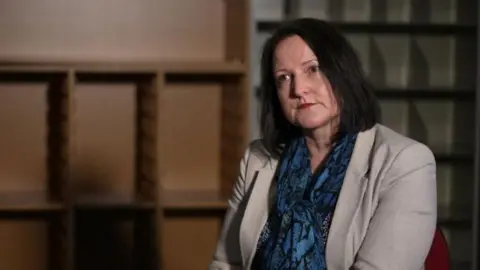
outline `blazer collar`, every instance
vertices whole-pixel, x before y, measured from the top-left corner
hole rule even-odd
[[[358,134],[350,163],[346,173],[344,181],[332,222],[327,245],[327,262],[331,261],[336,264],[343,263],[339,269],[349,269],[344,267],[346,262],[336,262],[329,251],[334,250],[344,252],[347,234],[343,233],[347,231],[355,212],[356,207],[354,207],[358,201],[359,196],[363,194],[363,179],[368,169],[368,157],[374,142],[376,127]],[[256,173],[252,180],[251,186],[253,186],[240,229],[240,248],[242,253],[243,263],[246,270],[250,268],[255,253],[258,240],[269,213],[269,192],[274,175],[279,160],[270,158]],[[339,267],[332,267],[333,270]]]
[[[330,269],[349,269],[351,262],[345,260],[352,256],[345,256],[345,253],[351,250],[347,248],[351,246],[346,243],[351,240],[351,234],[349,234],[353,218],[357,209],[357,205],[364,193],[366,185],[365,177],[369,169],[369,159],[370,153],[374,145],[375,137],[377,126],[358,134],[350,162],[347,170],[331,224],[326,248],[327,266]]]
[[[240,228],[240,250],[241,250],[244,269],[250,269],[251,264],[254,257],[259,237],[268,217],[269,211],[269,192],[275,171],[276,161],[272,161],[257,171],[251,184],[253,186]]]

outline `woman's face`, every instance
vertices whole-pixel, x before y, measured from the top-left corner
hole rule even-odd
[[[325,75],[320,71],[318,59],[303,39],[298,36],[292,36],[285,39],[279,43],[275,51],[274,58],[274,75],[276,80],[278,97],[285,116],[289,122],[302,128],[307,129],[317,129],[328,125],[334,118],[338,118],[339,112],[338,105],[332,91],[331,85]]]

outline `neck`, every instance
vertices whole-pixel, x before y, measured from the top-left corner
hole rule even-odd
[[[338,125],[333,125],[335,124],[331,123],[324,126],[314,129],[308,130],[304,130],[304,134],[306,138],[306,143],[312,157],[317,156],[323,156],[329,152],[334,142],[334,137],[338,130]]]
[[[318,130],[319,129],[315,130],[310,130],[305,132],[304,134],[306,138],[306,143],[312,157],[319,156],[324,156],[331,149],[332,143],[332,138],[333,134],[324,129]]]
[[[331,148],[332,145],[331,134],[323,130],[314,130],[305,132],[306,142],[310,155],[310,166],[312,174],[320,167],[323,163]]]

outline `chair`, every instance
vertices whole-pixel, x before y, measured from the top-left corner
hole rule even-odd
[[[425,263],[425,270],[450,270],[451,265],[448,244],[444,235],[441,229],[437,227],[434,237],[431,248],[427,256]]]

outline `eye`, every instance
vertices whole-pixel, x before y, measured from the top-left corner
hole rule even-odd
[[[283,82],[291,79],[291,75],[287,74],[281,74],[277,76],[276,79],[277,83],[281,83]]]
[[[308,68],[308,73],[316,73],[320,72],[320,69],[318,65],[313,65],[309,67]]]

